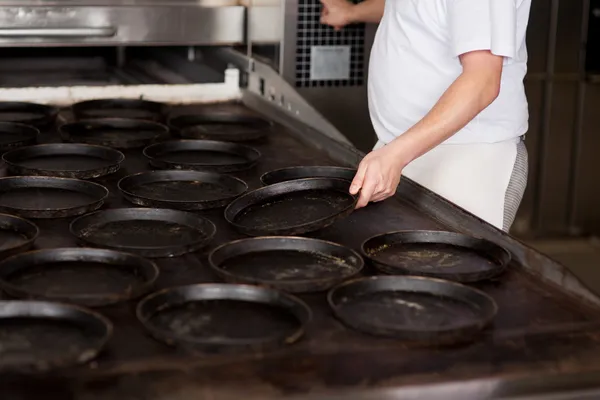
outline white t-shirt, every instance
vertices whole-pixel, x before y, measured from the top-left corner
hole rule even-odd
[[[523,135],[528,130],[528,108],[523,82],[527,67],[527,53],[525,36],[528,23],[531,0],[386,0],[384,16],[379,26],[371,53],[368,88],[370,116],[380,142],[388,143],[414,125],[428,113],[446,90],[463,71],[459,56],[470,51],[489,50],[494,54],[505,57],[502,76],[500,93],[496,100],[465,127],[444,143],[494,143]]]

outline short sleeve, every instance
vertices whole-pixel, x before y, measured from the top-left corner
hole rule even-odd
[[[517,11],[516,0],[449,0],[448,5],[448,20],[451,39],[451,46],[453,54],[457,57],[468,52],[480,50],[489,50],[496,55],[511,59],[516,56],[517,46],[517,31],[516,27]]]

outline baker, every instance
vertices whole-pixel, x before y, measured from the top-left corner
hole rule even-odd
[[[359,193],[358,207],[364,207],[370,202],[378,202],[394,195],[402,174],[500,229],[508,230],[513,222],[526,186],[528,170],[526,149],[522,139],[528,128],[528,108],[523,81],[527,68],[526,30],[528,23],[531,0],[368,0],[355,5],[345,0],[321,0],[323,5],[321,22],[340,30],[347,24],[362,22],[380,22],[371,52],[368,88],[369,110],[378,141],[374,148],[361,162],[351,187],[351,193]]]

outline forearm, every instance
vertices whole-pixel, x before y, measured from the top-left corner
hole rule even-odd
[[[352,22],[357,23],[378,23],[382,19],[384,11],[385,0],[366,0],[359,3],[352,7],[351,18]]]
[[[390,143],[405,165],[429,151],[449,138],[465,126],[494,101],[498,94],[499,82],[496,78],[484,73],[473,72],[462,73],[446,91],[427,115],[420,121],[402,135]]]

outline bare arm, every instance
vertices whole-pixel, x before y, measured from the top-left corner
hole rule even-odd
[[[323,7],[323,11],[321,19],[321,23],[332,26],[339,30],[344,26],[353,23],[379,23],[384,13],[385,0],[366,0],[355,5],[347,0],[321,0]]]
[[[463,67],[463,73],[455,80],[425,117],[411,128],[386,146],[367,155],[362,161],[351,188],[352,194],[361,191],[358,207],[363,207],[370,201],[380,201],[394,194],[399,181],[402,169],[412,161],[443,142],[460,130],[495,100],[499,92],[503,58],[494,55],[489,51],[474,51],[460,56]]]

